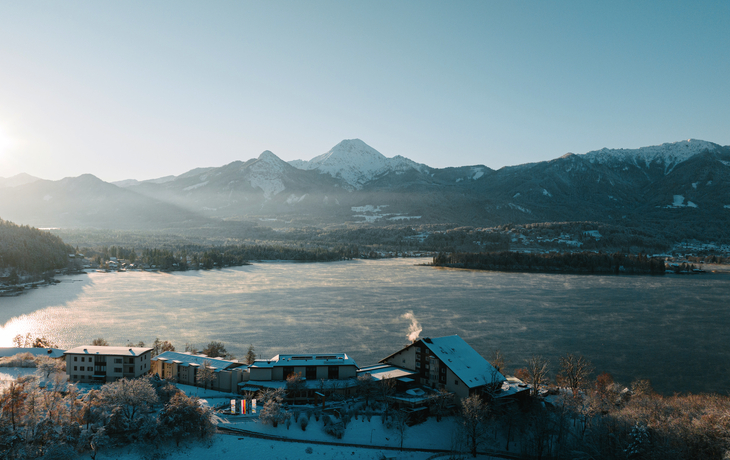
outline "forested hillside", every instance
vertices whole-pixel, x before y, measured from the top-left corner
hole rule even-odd
[[[67,267],[69,259],[67,255],[75,253],[74,248],[64,243],[59,237],[33,227],[17,225],[11,222],[0,219],[0,277],[4,272],[13,271],[35,275],[40,274],[47,271]]]
[[[597,273],[664,274],[665,266],[663,259],[649,258],[642,255],[627,255],[619,253],[609,254],[588,252],[572,253],[557,253],[535,254],[504,251],[488,253],[461,253],[447,254],[439,253],[433,260],[433,265],[460,268],[507,271],[542,272]]]

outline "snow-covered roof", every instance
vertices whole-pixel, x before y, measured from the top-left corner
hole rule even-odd
[[[386,364],[379,364],[362,368],[357,372],[358,376],[366,374],[370,374],[373,380],[378,380],[376,381],[405,377],[418,374],[417,372]]]
[[[485,359],[461,338],[457,335],[437,338],[423,338],[379,361],[382,363],[399,353],[419,343],[425,346],[438,358],[469,388],[473,388],[488,384],[505,381],[505,377],[500,373]]]
[[[253,368],[269,368],[285,366],[308,366],[349,365],[357,367],[356,362],[345,353],[321,353],[319,354],[280,354],[268,360],[257,360],[250,366]]]
[[[35,356],[47,356],[53,358],[58,358],[63,356],[65,350],[53,348],[19,348],[13,347],[11,348],[0,348],[0,357],[7,357],[14,356],[18,354],[29,353]]]
[[[138,347],[125,347],[103,346],[92,346],[89,345],[85,346],[80,346],[66,351],[64,354],[74,354],[97,355],[129,356],[138,356],[152,350],[152,348]]]
[[[437,338],[425,338],[420,341],[446,365],[461,380],[470,388],[476,387],[491,383],[504,381],[505,377],[500,373],[485,359],[461,338],[457,335]]]
[[[183,353],[179,352],[167,351],[153,358],[152,361],[170,361],[181,366],[186,367],[191,366],[195,367],[202,366],[204,362],[208,362],[209,367],[218,370],[228,369],[241,366],[243,364],[236,361],[231,361],[218,358],[212,358],[202,354],[198,355],[194,355],[189,353]]]

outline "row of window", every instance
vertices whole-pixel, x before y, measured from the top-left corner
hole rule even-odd
[[[304,376],[306,380],[317,380],[317,366],[306,366],[305,371],[305,376]],[[328,374],[328,379],[339,379],[339,366],[327,366]],[[294,373],[294,366],[283,366],[283,375],[285,379],[290,375]]]
[[[116,357],[118,358],[114,358],[114,364],[122,364],[124,360],[120,357]],[[81,362],[85,362],[87,358],[89,362],[93,362],[93,357],[89,356],[89,358],[82,356],[80,360]],[[106,362],[106,356],[98,356],[97,359],[101,362]],[[148,360],[150,357],[146,354],[141,357],[142,361]],[[134,358],[127,358],[127,364],[133,364]],[[79,357],[74,355],[74,361],[77,362]]]

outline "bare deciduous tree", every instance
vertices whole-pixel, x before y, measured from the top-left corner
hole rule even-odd
[[[565,386],[571,389],[574,396],[577,396],[579,390],[584,388],[593,369],[592,364],[582,356],[577,356],[569,354],[559,359],[560,367],[560,371],[559,378]]]
[[[369,405],[370,399],[377,390],[376,383],[372,378],[371,374],[362,374],[357,377],[357,390],[358,394],[366,399],[366,405]]]
[[[497,349],[492,352],[490,364],[495,368],[498,372],[503,373],[505,369],[506,363],[504,356],[501,350]]]
[[[392,416],[393,418],[393,428],[395,431],[399,441],[400,445],[400,450],[403,451],[403,445],[404,441],[407,436],[407,430],[408,426],[407,424],[409,417],[407,413],[400,410],[396,410]]]
[[[168,340],[162,341],[158,338],[156,338],[152,346],[153,350],[152,351],[152,356],[157,356],[162,353],[169,351],[175,351],[175,347]]]
[[[459,415],[459,432],[463,437],[473,457],[476,457],[478,447],[483,441],[486,435],[486,429],[485,425],[487,416],[487,407],[478,395],[473,395],[466,398],[461,401],[461,409]]]
[[[527,372],[527,383],[531,384],[533,388],[533,395],[537,395],[542,385],[548,384],[549,361],[543,357],[538,355],[534,355],[526,360],[527,366],[526,368]]]
[[[203,385],[206,390],[208,386],[216,377],[213,369],[209,360],[204,360],[202,366],[197,369],[197,373],[196,378],[198,383]]]
[[[254,346],[250,344],[246,354],[245,357],[245,363],[248,364],[253,364],[256,358]]]
[[[286,384],[287,396],[290,398],[295,398],[301,394],[301,393],[306,387],[305,381],[303,380],[300,372],[298,372],[289,374],[286,378]]]

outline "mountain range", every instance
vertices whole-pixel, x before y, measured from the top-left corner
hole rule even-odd
[[[89,174],[52,182],[22,175],[0,180],[0,218],[41,227],[132,229],[214,228],[223,221],[255,221],[278,227],[344,224],[419,224],[450,223],[455,225],[488,226],[510,223],[589,220],[640,225],[684,226],[705,223],[722,233],[730,215],[730,147],[695,139],[635,149],[604,149],[581,154],[568,154],[553,160],[494,169],[480,165],[436,169],[401,156],[388,158],[359,139],[341,141],[329,151],[310,160],[283,161],[269,150],[248,161],[235,161],[224,166],[198,168],[182,174],[144,181],[128,180],[109,184]]]

